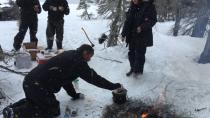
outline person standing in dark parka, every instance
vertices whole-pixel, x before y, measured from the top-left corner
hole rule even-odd
[[[64,18],[63,20],[64,14],[67,15],[68,15],[70,11],[69,9],[68,2],[65,0],[46,0],[42,7],[46,11],[48,11],[48,21],[46,33],[47,41],[47,46],[46,50],[47,50],[51,51],[53,46],[54,36],[56,33],[56,40],[57,48],[58,50],[63,48],[62,43],[63,39],[64,25]]]
[[[130,64],[130,71],[125,75],[130,76],[133,72],[137,77],[139,74],[143,74],[145,59],[146,48],[150,46],[153,46],[153,40],[152,27],[156,24],[157,20],[157,15],[155,7],[153,4],[153,0],[146,0],[148,1],[142,0],[132,0],[131,3],[131,5],[126,15],[126,20],[121,34],[124,39],[126,36],[126,43],[128,44],[129,48],[128,56]]]
[[[21,45],[22,43],[28,28],[29,28],[30,32],[30,42],[38,43],[38,40],[36,36],[38,25],[38,19],[37,14],[41,13],[41,7],[39,1],[40,0],[16,0],[16,4],[20,7],[20,22],[19,31],[15,37],[14,38],[14,44],[13,42],[14,51],[18,51],[21,47]]]
[[[60,115],[59,101],[57,101],[54,93],[60,92],[62,86],[66,91],[74,100],[79,99],[84,95],[80,93],[76,93],[74,88],[72,82],[79,77],[91,84],[92,84],[98,87],[110,90],[114,90],[122,87],[122,85],[118,83],[112,83],[107,80],[99,75],[92,69],[89,67],[87,62],[90,60],[94,53],[93,48],[89,45],[85,44],[81,46],[76,50],[72,50],[64,52],[54,57],[49,60],[45,64],[39,65],[30,72],[25,78],[23,84],[23,88],[25,93],[26,99],[21,100],[15,105],[24,103],[26,100],[30,105],[27,107],[33,106],[33,108],[26,108],[27,110],[34,109],[33,111],[29,111],[25,112],[25,110],[21,110],[17,107],[13,108],[13,112],[18,114],[17,115],[21,118],[52,118]],[[32,117],[34,114],[38,114],[37,117]],[[9,113],[11,112],[6,112]]]

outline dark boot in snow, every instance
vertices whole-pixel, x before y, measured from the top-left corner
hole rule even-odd
[[[58,40],[56,40],[57,48],[57,50],[63,49],[62,45],[62,41]]]
[[[137,72],[134,71],[133,73],[135,74],[133,74],[134,78],[138,78],[139,76],[143,75],[143,72],[141,72],[137,71]]]
[[[51,37],[47,39],[47,48],[44,50],[48,49],[52,49],[53,45],[54,37]]]
[[[127,73],[126,72],[126,76],[128,76],[128,77],[133,73],[133,69],[129,69],[131,70]]]
[[[7,107],[3,109],[3,118],[14,118],[14,114],[12,108],[8,107]]]

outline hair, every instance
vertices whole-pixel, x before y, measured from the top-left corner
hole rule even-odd
[[[92,54],[94,54],[94,50],[93,47],[87,44],[84,44],[82,45],[78,48],[77,49],[80,53],[84,53],[82,52],[87,51],[87,53]]]
[[[153,3],[155,1],[153,0],[138,0],[140,4],[140,2],[146,2]],[[134,6],[134,4],[132,0],[131,1],[130,6]]]
[[[131,0],[130,6],[134,6],[133,0]],[[138,0],[139,2],[139,3],[143,1],[144,0]]]

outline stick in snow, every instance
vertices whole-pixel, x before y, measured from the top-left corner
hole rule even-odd
[[[10,72],[24,76],[28,74],[28,72],[20,72],[16,71],[4,66],[0,65],[0,69],[1,68]]]
[[[206,106],[205,108],[195,109],[196,112],[199,112],[203,110],[207,109]]]
[[[105,58],[100,56],[96,56],[96,57],[106,60],[113,61],[111,62],[123,63],[123,62],[117,60]]]
[[[86,32],[84,28],[83,27],[81,28],[82,30],[85,34],[85,35],[90,43],[91,43],[91,46],[94,47],[95,46],[91,41]]]

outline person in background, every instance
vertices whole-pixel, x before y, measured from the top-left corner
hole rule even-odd
[[[42,6],[45,11],[48,11],[48,22],[46,32],[47,42],[47,46],[46,50],[51,51],[53,46],[54,36],[56,33],[56,38],[57,50],[59,50],[63,48],[62,43],[63,39],[64,27],[64,14],[67,15],[68,15],[70,11],[69,9],[68,2],[65,0],[46,0]]]
[[[38,25],[38,18],[37,14],[41,13],[41,7],[39,1],[40,0],[16,0],[16,4],[20,7],[20,20],[19,31],[15,37],[14,36],[14,41],[13,45],[14,49],[12,50],[17,51],[19,51],[24,38],[28,28],[29,28],[30,32],[30,42],[34,42],[37,46],[38,40],[36,36]]]
[[[134,76],[139,76],[137,75],[143,74],[144,66],[145,62],[145,58],[146,48],[153,45],[153,40],[152,27],[156,24],[157,20],[157,15],[155,7],[153,3],[153,0],[132,0],[131,3],[131,5],[126,15],[126,20],[121,34],[124,40],[125,37],[126,39],[126,43],[128,44],[129,48],[128,56],[130,64],[130,71],[127,73],[125,74],[128,76],[132,75],[134,72]]]

